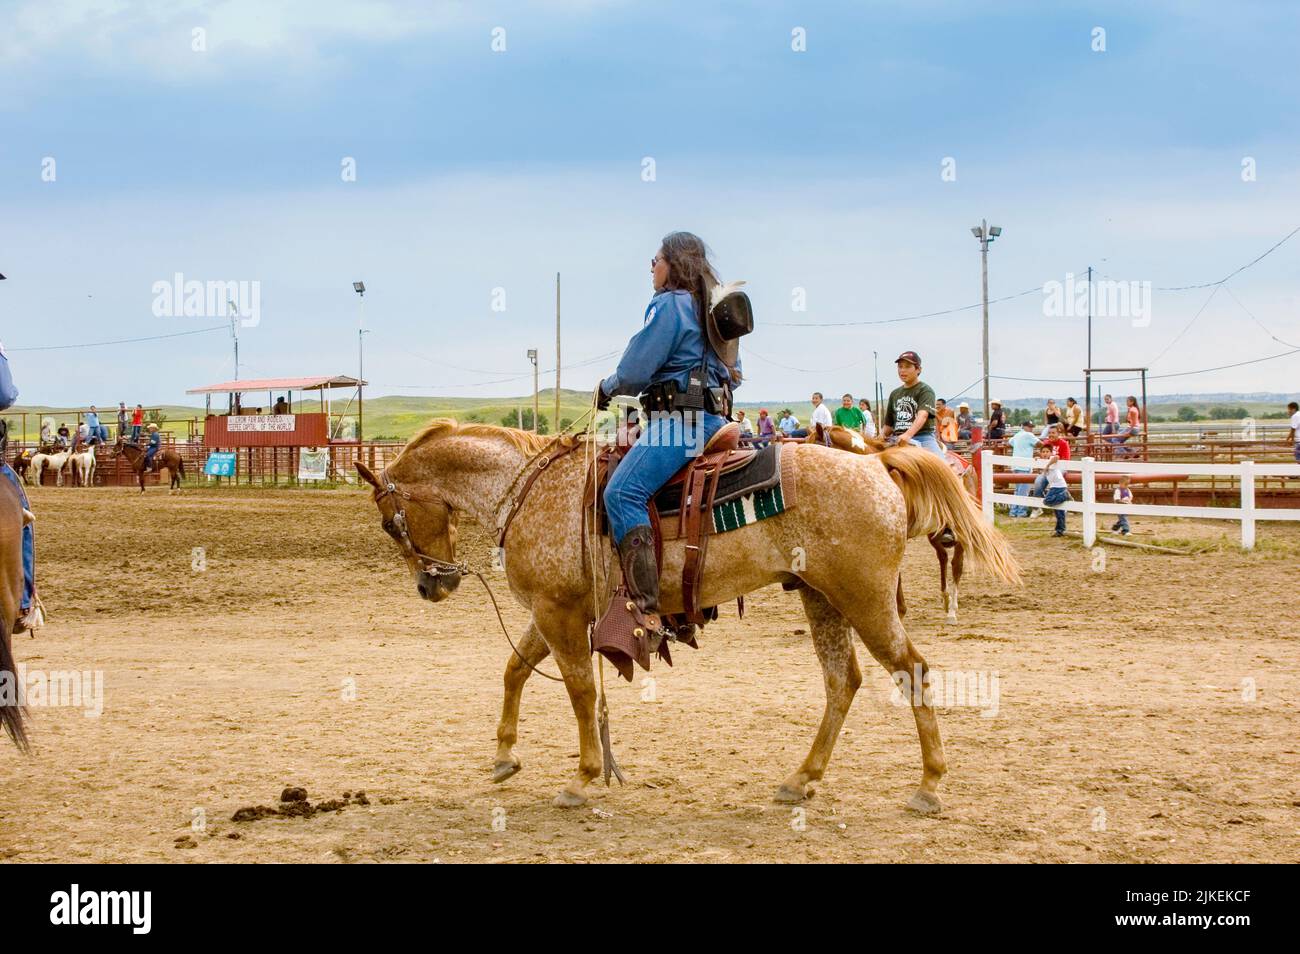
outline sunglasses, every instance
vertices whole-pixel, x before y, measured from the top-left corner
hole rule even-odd
[[[666,257],[657,255],[651,259],[651,265],[653,269],[662,261],[666,263],[668,261]]]

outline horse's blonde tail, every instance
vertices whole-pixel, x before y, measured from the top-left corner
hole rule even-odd
[[[1021,576],[1017,560],[1002,534],[986,522],[960,481],[945,462],[927,451],[896,445],[877,455],[903,493],[907,508],[909,537],[934,534],[948,526],[965,550],[994,574],[1008,583],[1020,584]]]

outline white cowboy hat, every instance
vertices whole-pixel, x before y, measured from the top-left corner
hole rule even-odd
[[[969,409],[970,405],[966,402],[962,401],[959,405],[959,409],[964,408]],[[995,403],[994,401],[990,403]]]
[[[998,399],[990,399],[989,403],[991,407],[993,405],[1001,406],[1003,402]]]
[[[154,423],[147,424],[147,430],[159,430],[158,425]]]

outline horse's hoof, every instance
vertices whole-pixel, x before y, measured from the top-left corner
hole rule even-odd
[[[521,763],[517,758],[510,761],[499,761],[494,764],[492,775],[492,783],[498,783],[503,782],[511,777],[519,771],[521,767]]]
[[[956,615],[952,614],[945,618],[945,623],[949,625],[958,625],[958,620]]]
[[[797,787],[784,783],[777,789],[774,799],[777,803],[786,804],[793,804],[802,802],[814,795],[814,790],[805,784]]]
[[[574,808],[583,806],[587,802],[587,798],[584,794],[575,793],[567,789],[564,789],[554,797],[553,804],[555,807],[566,808]]]
[[[937,814],[943,809],[940,799],[933,793],[922,789],[918,789],[907,804],[907,808],[920,814],[929,815]]]

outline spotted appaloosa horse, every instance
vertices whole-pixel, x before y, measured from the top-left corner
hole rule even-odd
[[[959,538],[945,543],[941,532],[928,534],[928,540],[935,552],[939,563],[940,588],[946,623],[957,624],[958,594],[964,566],[964,548]],[[883,441],[863,437],[857,432],[835,424],[830,431],[830,439],[833,447],[864,455],[880,453],[888,447]],[[949,450],[945,458],[949,467],[958,478],[971,498],[975,497],[975,471],[958,455]],[[900,585],[898,599],[901,613],[906,613],[903,591]],[[952,572],[950,589],[948,571],[950,549]]]
[[[764,586],[781,582],[799,589],[824,677],[826,700],[821,724],[805,761],[777,789],[778,801],[797,802],[809,794],[808,784],[822,777],[861,677],[852,640],[853,631],[889,673],[925,674],[927,664],[905,634],[895,600],[907,537],[950,527],[968,551],[1006,581],[1020,579],[1015,560],[1000,532],[985,524],[953,473],[933,455],[910,448],[892,448],[871,456],[844,454],[823,446],[792,444],[782,447],[783,471],[802,491],[784,513],[711,537],[699,605],[719,605]],[[580,440],[573,452],[555,459],[540,473],[511,522],[504,543],[504,567],[511,592],[533,615],[507,666],[493,780],[503,781],[521,768],[514,752],[521,692],[529,673],[550,653],[555,657],[577,719],[580,750],[577,772],[554,800],[560,807],[584,804],[586,786],[601,773],[603,763],[596,716],[596,691],[588,630],[609,596],[614,559],[608,541],[595,536],[582,502],[593,448]],[[555,448],[554,440],[511,429],[439,419],[420,431],[379,476],[358,462],[357,471],[371,485],[384,529],[397,545],[423,598],[436,603],[448,597],[459,586],[461,569],[455,562],[456,518],[464,513],[486,528],[502,527],[526,473]],[[940,810],[937,788],[946,768],[935,711],[920,692],[911,694],[924,772],[908,807],[926,813]],[[681,612],[684,541],[665,542],[661,570],[661,611]]]

